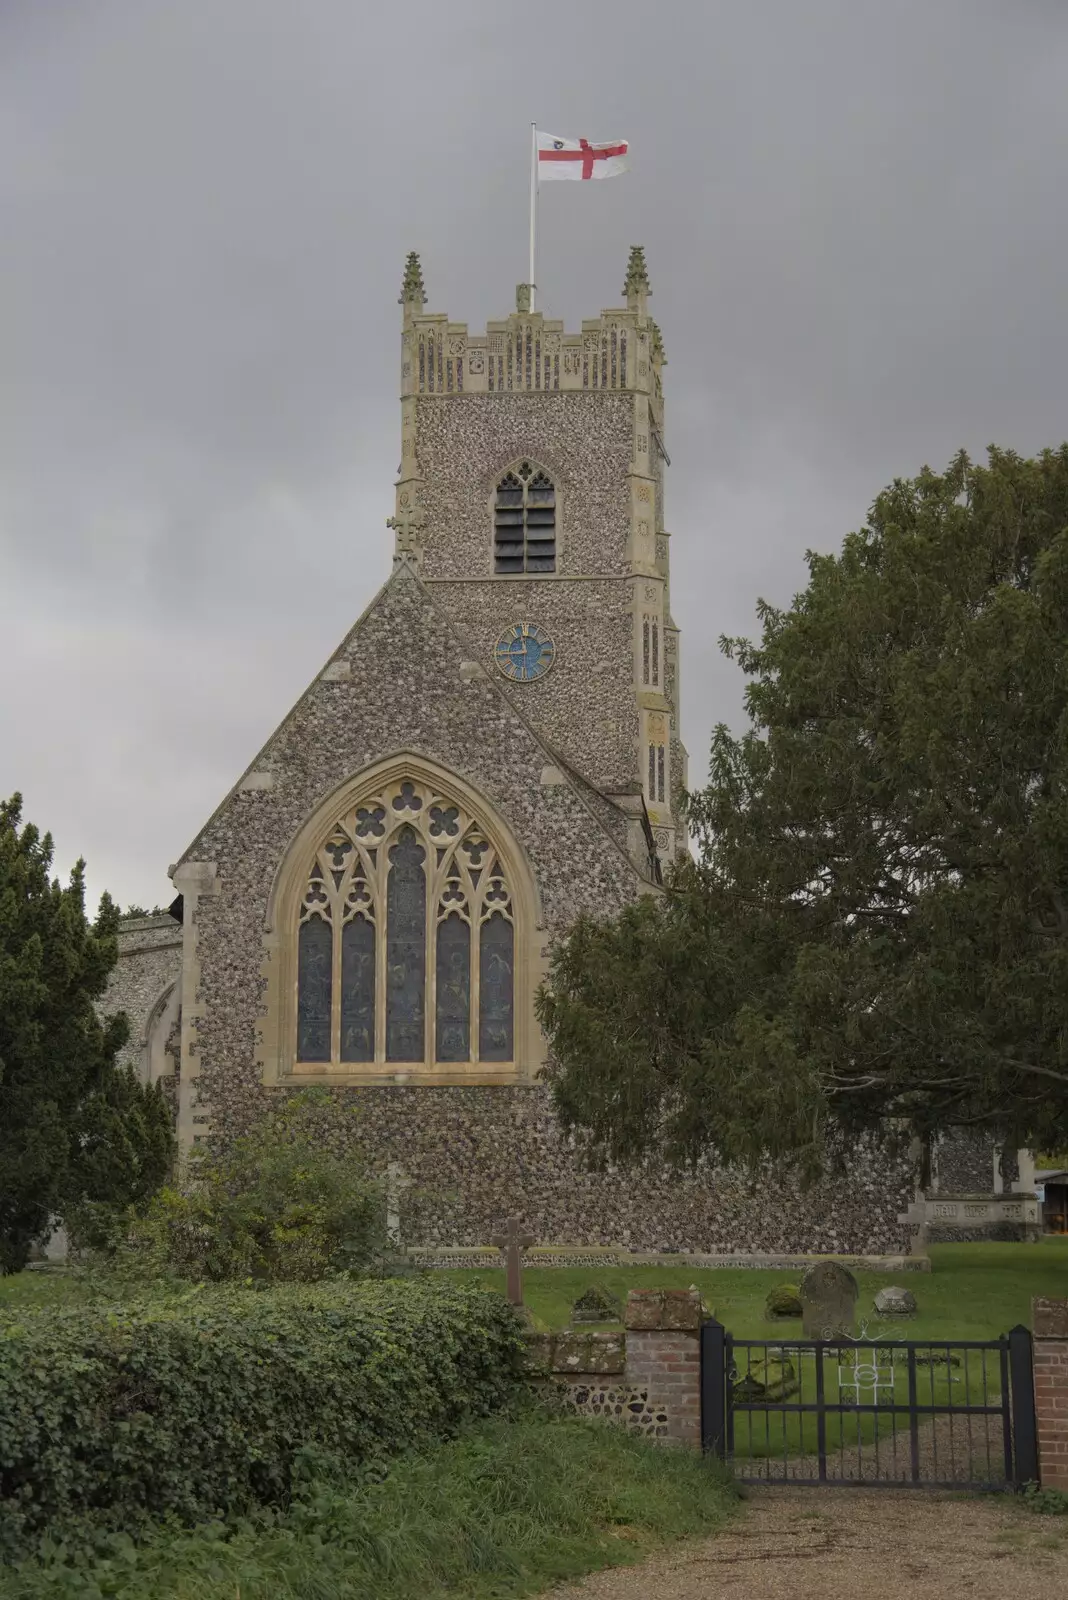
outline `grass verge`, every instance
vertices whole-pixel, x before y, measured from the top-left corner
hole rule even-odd
[[[0,1595],[6,1600],[231,1600],[431,1600],[448,1595],[474,1600],[527,1596],[601,1568],[634,1562],[662,1543],[716,1532],[731,1516],[738,1495],[724,1469],[693,1452],[663,1448],[617,1427],[535,1416],[483,1423],[442,1446],[398,1459],[380,1481],[353,1482],[333,1463],[311,1460],[299,1496],[286,1511],[193,1530],[161,1529],[140,1545],[120,1536],[102,1537],[92,1554],[55,1549],[0,1576]]]

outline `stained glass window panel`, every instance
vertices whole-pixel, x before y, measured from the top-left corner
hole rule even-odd
[[[461,1062],[470,1060],[470,990],[471,986],[470,927],[457,912],[453,912],[440,923],[437,930],[436,983],[436,1055],[438,1062]]]
[[[410,825],[404,826],[389,853],[390,863],[387,891],[386,1060],[421,1063],[425,1053],[425,995],[426,885],[424,871],[425,851]]]
[[[495,912],[482,926],[480,932],[480,991],[479,1054],[482,1061],[510,1061],[513,1057],[514,930],[511,923],[499,912]]]
[[[374,1061],[375,1054],[375,926],[360,915],[345,925],[342,936],[341,969],[341,1061],[349,1063]]]
[[[301,925],[298,937],[298,1025],[297,1054],[301,1062],[329,1062],[331,1058],[332,964],[332,930],[329,924],[315,916]]]

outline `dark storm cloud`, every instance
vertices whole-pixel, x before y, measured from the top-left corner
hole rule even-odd
[[[683,726],[699,782],[712,721],[739,721],[741,680],[714,648],[719,632],[751,631],[756,594],[784,603],[804,581],[803,548],[835,548],[888,479],[994,440],[1031,452],[1066,435],[1063,174],[1067,137],[1068,11],[1058,2],[755,0],[748,6],[492,0],[376,7],[347,0],[189,0],[180,7],[146,0],[5,0],[0,6],[0,294],[4,331],[0,449],[0,635],[5,691],[0,729],[0,790],[24,789],[28,814],[55,831],[60,866],[86,853],[94,892],[107,885],[124,901],[167,897],[166,869],[386,576],[397,440],[397,292],[404,251],[421,249],[432,307],[477,324],[507,311],[526,266],[526,145],[530,117],[560,133],[632,139],[632,173],[617,183],[554,187],[541,197],[541,305],[571,325],[618,299],[628,244],[644,239],[668,353],[669,503],[676,615],[684,630]]]

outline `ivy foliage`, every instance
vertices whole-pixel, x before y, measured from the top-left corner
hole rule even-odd
[[[27,1315],[0,1314],[0,1558],[11,1560],[34,1549],[41,1537],[89,1537],[95,1528],[136,1531],[150,1515],[190,1524],[290,1502],[301,1458],[310,1449],[329,1453],[354,1468],[434,1437],[450,1436],[465,1420],[501,1410],[519,1388],[522,1330],[518,1315],[498,1294],[439,1282],[338,1282],[260,1290],[203,1287],[172,1301],[77,1308]]]
[[[0,804],[0,1274],[24,1268],[34,1245],[48,1237],[53,1218],[85,1202],[120,1206],[145,1199],[165,1177],[173,1158],[172,1116],[160,1090],[141,1085],[132,1071],[115,1065],[117,1054],[129,1036],[124,1016],[101,1020],[95,1008],[117,958],[118,910],[105,893],[92,925],[85,915],[84,861],[77,862],[67,888],[51,878],[52,838],[23,820],[18,794]]]
[[[992,446],[985,467],[960,454],[940,476],[929,469],[887,487],[838,555],[808,554],[810,583],[787,610],[760,603],[761,641],[721,640],[747,676],[748,731],[715,730],[708,787],[687,797],[697,858],[682,862],[664,898],[632,906],[609,922],[582,921],[556,951],[538,1012],[552,1044],[556,1106],[566,1126],[587,1133],[593,1154],[621,1161],[656,1154],[685,1165],[707,1154],[752,1165],[766,1154],[818,1168],[841,1129],[845,1144],[889,1125],[925,1140],[951,1126],[983,1128],[1013,1147],[1063,1148],[1068,1119],[1068,445],[1030,460]]]
[[[348,1271],[366,1271],[382,1258],[385,1248],[385,1199],[381,1184],[369,1176],[349,1152],[357,1110],[342,1106],[324,1089],[308,1089],[276,1104],[248,1134],[222,1147],[196,1154],[181,1174],[179,1184],[165,1186],[125,1223],[115,1242],[114,1260],[140,1276],[216,1282],[252,1279],[268,1282],[313,1281]]]

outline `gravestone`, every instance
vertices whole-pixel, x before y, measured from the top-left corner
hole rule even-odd
[[[505,1257],[506,1280],[506,1295],[511,1304],[518,1307],[523,1306],[521,1270],[522,1251],[534,1243],[534,1236],[523,1232],[521,1221],[513,1216],[506,1224],[504,1233],[494,1237],[493,1242]]]
[[[782,1351],[769,1348],[765,1356],[759,1358],[750,1353],[750,1360],[745,1374],[731,1386],[735,1398],[752,1403],[762,1403],[787,1399],[798,1392],[799,1386],[794,1365]]]
[[[874,1309],[877,1314],[883,1316],[911,1316],[917,1312],[917,1302],[912,1292],[907,1288],[899,1286],[888,1286],[879,1290],[874,1299]]]
[[[834,1337],[840,1334],[852,1335],[855,1327],[855,1306],[859,1291],[856,1280],[852,1273],[836,1262],[822,1261],[807,1270],[800,1285],[804,1336],[810,1338]]]

